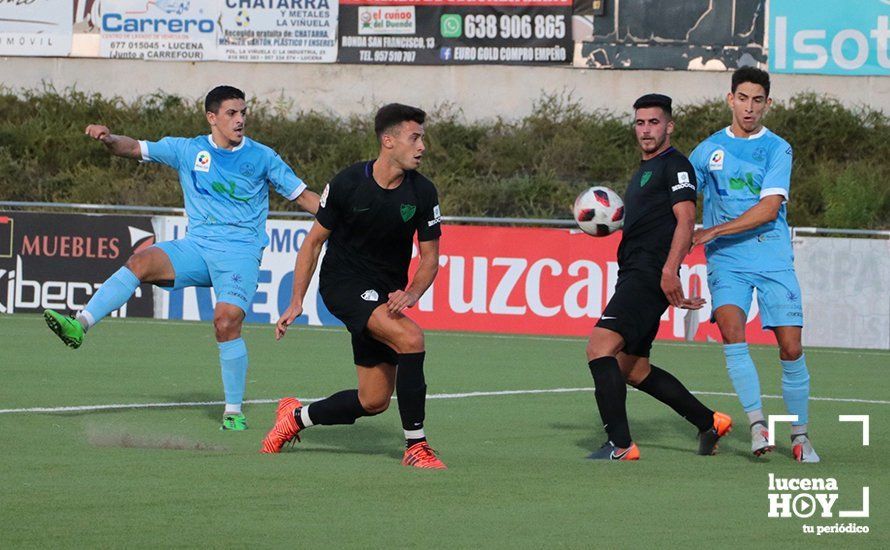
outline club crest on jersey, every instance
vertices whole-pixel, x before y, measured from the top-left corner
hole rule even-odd
[[[724,150],[718,149],[710,156],[709,163],[709,171],[718,171],[723,170],[724,160]]]
[[[408,222],[415,214],[416,210],[416,206],[411,204],[402,204],[400,207],[401,216],[404,222]]]
[[[369,289],[362,293],[361,298],[366,301],[377,302],[379,298],[378,294],[374,289]]]
[[[194,167],[194,171],[209,172],[211,164],[211,157],[209,151],[200,151],[197,155],[195,160]]]

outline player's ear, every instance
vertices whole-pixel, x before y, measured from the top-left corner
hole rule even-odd
[[[727,94],[726,99],[727,103],[731,109],[733,105],[734,94],[731,92]]]
[[[666,134],[670,136],[673,132],[675,127],[675,123],[672,119],[667,122],[666,127]]]
[[[205,114],[207,120],[210,126],[215,126],[216,124],[216,114],[211,111],[207,111]]]

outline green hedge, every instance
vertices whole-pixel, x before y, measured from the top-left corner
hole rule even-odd
[[[443,213],[453,215],[567,218],[572,200],[584,187],[602,183],[622,192],[639,158],[629,125],[629,113],[590,112],[569,97],[543,97],[528,117],[515,121],[467,122],[455,106],[433,107],[428,124],[428,154],[422,170],[439,186]],[[4,200],[44,201],[181,206],[182,200],[175,173],[167,168],[110,157],[103,147],[82,135],[86,124],[99,121],[118,133],[144,139],[157,139],[166,135],[190,136],[208,132],[199,104],[168,95],[150,95],[131,102],[68,90],[62,93],[52,90],[19,94],[0,89],[0,196]],[[871,109],[848,109],[833,99],[807,94],[774,106],[765,122],[794,146],[795,156],[790,220],[793,225],[853,228],[890,228],[890,125],[886,116]],[[343,118],[307,110],[295,118],[284,115],[289,105],[252,102],[248,130],[252,137],[276,149],[317,192],[334,173],[356,160],[373,157],[376,152],[371,116]],[[681,106],[676,114],[675,146],[688,153],[696,143],[729,122],[729,111],[721,99],[706,103]],[[276,196],[272,209],[286,209],[284,201]]]

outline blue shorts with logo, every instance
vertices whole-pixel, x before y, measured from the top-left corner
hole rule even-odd
[[[197,240],[186,237],[182,239],[157,243],[155,246],[165,252],[173,265],[175,276],[172,287],[164,287],[174,291],[187,287],[213,287],[217,301],[236,305],[246,313],[252,301],[257,288],[260,261],[255,254],[248,251],[229,250],[225,252],[209,248]]]
[[[708,270],[708,282],[712,303],[712,311],[724,305],[736,305],[747,314],[752,302],[754,289],[757,288],[758,302],[763,328],[770,328],[782,326],[803,326],[803,317],[800,287],[794,270],[759,272],[741,272],[713,268]]]

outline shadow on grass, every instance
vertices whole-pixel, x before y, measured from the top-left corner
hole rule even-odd
[[[285,447],[282,452],[333,454],[351,454],[378,455],[401,459],[404,451],[404,442],[398,429],[395,425],[391,429],[369,424],[365,424],[359,419],[355,425],[333,426],[315,426],[301,434],[302,443],[297,443],[293,448]]]

